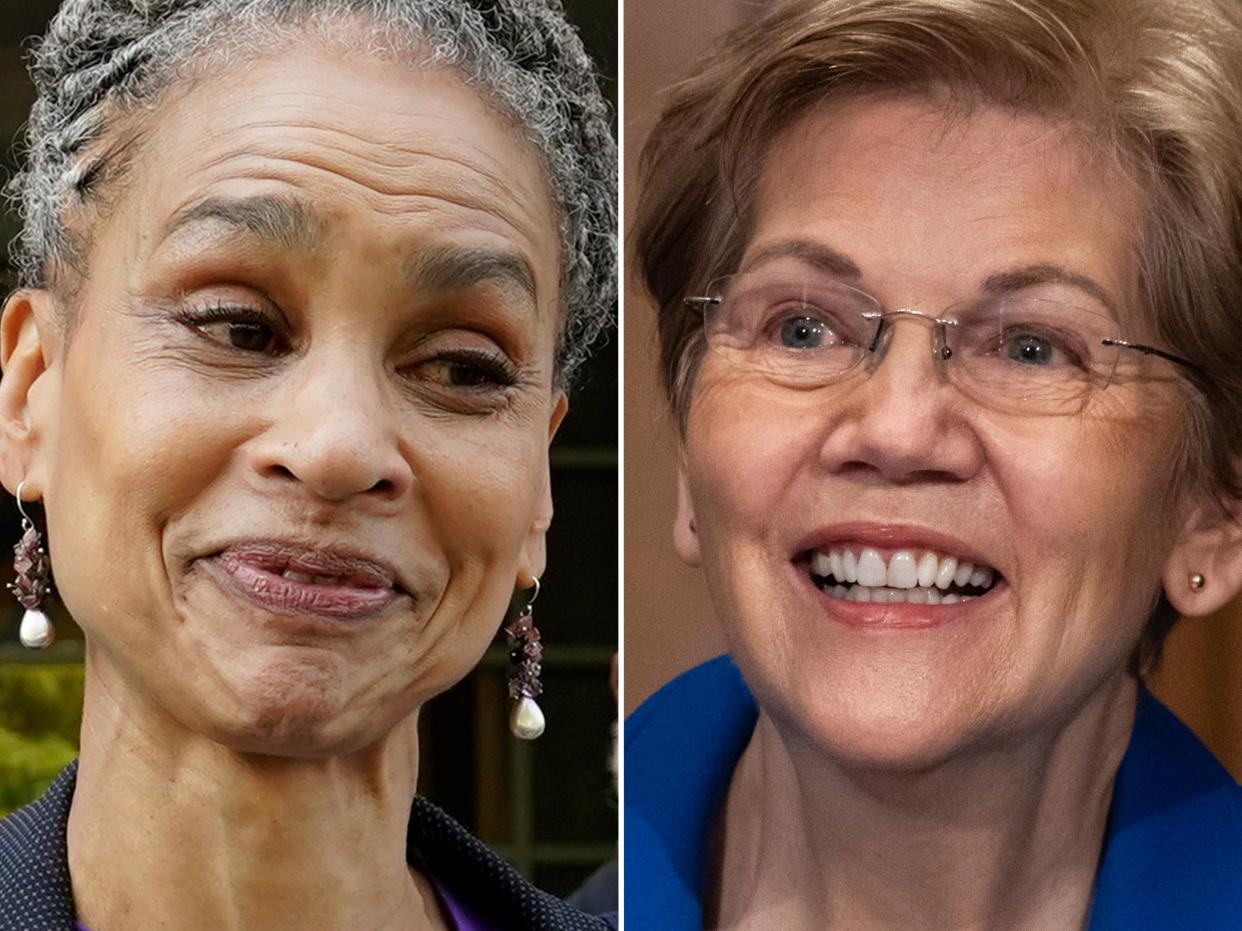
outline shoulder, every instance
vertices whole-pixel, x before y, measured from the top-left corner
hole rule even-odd
[[[752,735],[758,711],[754,701],[734,663],[726,655],[703,664],[678,677],[651,697],[627,719],[625,729],[626,887],[643,890],[641,895],[626,896],[627,920],[636,927],[697,928],[701,927],[700,894],[708,838],[737,761]]]
[[[44,929],[71,929],[75,917],[66,851],[66,830],[76,777],[76,761],[66,768],[39,799],[0,820],[0,931],[37,928]]]
[[[1242,927],[1242,789],[1190,730],[1149,693],[1140,694],[1132,738],[1116,778],[1096,889],[1092,930],[1141,927]]]
[[[420,797],[415,799],[409,825],[408,848],[411,859],[418,857],[438,883],[478,913],[480,919],[489,922],[484,926],[516,931],[605,931],[616,923],[582,912],[530,884],[519,872],[434,804]]]

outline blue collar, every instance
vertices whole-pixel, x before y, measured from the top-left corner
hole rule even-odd
[[[1208,929],[1242,928],[1242,790],[1189,730],[1149,693],[1141,691],[1130,745],[1118,771],[1094,895],[1090,931],[1183,928]],[[685,673],[659,691],[630,716],[625,725],[625,917],[628,927],[696,931],[702,927],[700,895],[708,837],[737,763],[758,718],[755,702],[729,657],[721,657]]]

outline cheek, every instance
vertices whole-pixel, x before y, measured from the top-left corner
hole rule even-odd
[[[49,536],[54,555],[58,585],[68,609],[87,626],[95,609],[122,600],[127,611],[143,611],[141,603],[150,593],[167,590],[160,545],[160,531],[169,516],[188,506],[223,468],[232,447],[226,407],[199,386],[193,391],[172,368],[136,363],[115,342],[108,327],[87,328],[85,321],[64,361],[47,493]]]
[[[543,491],[547,452],[545,441],[507,431],[468,429],[445,431],[434,444],[426,443],[415,455],[414,469],[420,497],[429,512],[429,523],[440,537],[454,581],[476,580],[493,572],[507,599],[514,580],[513,569],[538,510]]]
[[[687,422],[685,456],[691,496],[696,509],[696,524],[703,542],[710,546],[723,525],[752,536],[773,525],[777,505],[782,505],[809,461],[813,460],[817,437],[823,428],[822,412],[810,411],[803,400],[762,384],[735,385],[737,378],[718,377],[706,370],[700,377]]]
[[[1126,566],[1150,565],[1162,554],[1168,543],[1167,504],[1172,450],[1168,442],[1153,439],[1152,423],[1098,416],[1053,424],[1033,422],[988,430],[990,457],[1012,523],[1025,534],[1017,556],[1026,559],[1057,554],[1066,559],[1076,559],[1092,572],[1115,572]]]
[[[1152,440],[1151,421],[1141,426],[1118,417],[994,430],[989,433],[990,454],[1005,516],[1017,539],[1013,584],[1017,613],[1012,650],[1015,660],[1038,672],[1044,688],[1059,682],[1093,681],[1124,666],[1136,646],[1160,585],[1161,568],[1172,541],[1163,515],[1169,474],[1165,447]]]

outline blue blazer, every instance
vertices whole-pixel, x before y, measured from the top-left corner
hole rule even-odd
[[[1132,739],[1117,774],[1092,905],[1090,931],[1154,931],[1242,929],[1242,790],[1190,731],[1150,694],[1141,690]],[[758,707],[729,657],[719,657],[684,674],[660,690],[631,715],[625,725],[625,923],[632,931],[698,931],[702,926],[701,901],[707,840],[735,767],[756,723]]]
[[[479,912],[479,917],[500,928],[527,931],[605,931],[616,926],[614,917],[594,918],[533,887],[513,868],[432,803],[417,797],[412,806],[407,843],[407,859],[418,858],[442,885]],[[39,799],[0,821],[0,931],[72,931],[76,921],[67,857],[66,828],[76,781],[77,761],[72,762]]]

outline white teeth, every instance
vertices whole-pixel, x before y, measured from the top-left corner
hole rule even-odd
[[[862,550],[858,557],[857,570],[857,584],[873,587],[885,586],[887,579],[887,568],[883,559],[875,548],[867,547]]]
[[[912,552],[907,550],[898,550],[891,556],[887,570],[887,584],[892,587],[903,589],[913,589],[918,583],[918,565]]]
[[[974,569],[970,577],[969,584],[976,587],[985,588],[991,584],[992,578],[992,571],[985,567]]]
[[[832,596],[839,598],[845,598],[847,595],[849,590],[843,585],[837,584],[832,590]]]
[[[942,597],[940,591],[935,588],[927,588],[927,603],[935,605],[942,603]]]
[[[958,566],[958,560],[954,557],[947,557],[941,560],[935,579],[935,584],[939,589],[944,590],[948,588],[953,582]]]
[[[931,591],[933,587],[943,592],[953,585],[989,589],[993,584],[996,574],[989,566],[960,561],[957,557],[941,556],[931,551],[895,550],[886,562],[877,547],[863,547],[859,551],[848,548],[813,551],[809,556],[808,567],[812,575],[820,579],[832,579],[836,585],[854,584],[875,590],[885,588],[904,592],[917,588]],[[339,577],[314,577],[314,581],[326,584],[339,584]],[[286,576],[307,580],[301,574],[285,572]],[[928,603],[944,603],[933,600],[928,599]]]
[[[842,569],[844,577],[844,581],[854,583],[858,581],[857,574],[857,564],[856,557],[852,550],[845,550],[842,555]]]
[[[916,588],[909,590],[906,594],[906,599],[909,603],[916,604],[923,604],[927,603],[928,599],[927,589],[923,588]]]
[[[949,605],[959,603],[959,596],[952,594],[947,595],[943,596],[940,603],[943,605]]]
[[[968,562],[959,563],[959,565],[953,579],[954,583],[959,586],[965,586],[974,570],[974,565]]]

